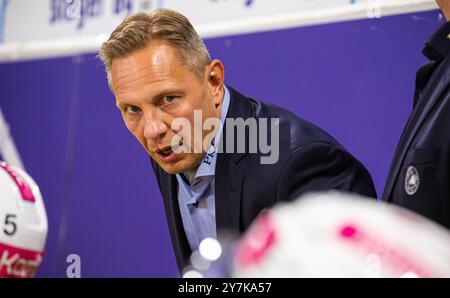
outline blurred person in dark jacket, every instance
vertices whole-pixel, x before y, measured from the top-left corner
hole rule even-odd
[[[418,70],[416,77],[416,84],[414,96],[413,110],[409,117],[394,156],[383,194],[383,200],[409,209],[419,213],[450,229],[450,89],[450,0],[438,0],[437,2],[446,18],[447,22],[434,32],[425,44],[422,53],[429,61]]]

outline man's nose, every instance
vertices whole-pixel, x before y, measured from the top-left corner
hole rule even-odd
[[[161,117],[160,117],[154,112],[149,112],[145,117],[144,137],[152,141],[156,141],[164,136],[168,129],[167,125],[162,121]]]

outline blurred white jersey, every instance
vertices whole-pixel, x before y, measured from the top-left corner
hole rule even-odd
[[[450,232],[443,227],[421,216],[401,208],[354,195],[331,192],[306,195],[293,203],[284,203],[260,214],[248,231],[237,244],[234,255],[234,277],[450,277]]]
[[[0,277],[33,277],[42,260],[47,233],[48,225],[46,212],[41,194],[37,185],[31,177],[21,169],[9,167],[5,162],[0,162]]]

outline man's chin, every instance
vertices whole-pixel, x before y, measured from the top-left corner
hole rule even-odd
[[[173,175],[178,174],[183,172],[184,170],[177,169],[169,167],[170,168],[165,167],[162,167],[163,170],[167,173]]]
[[[159,165],[166,173],[174,175],[174,174],[178,174],[186,171],[192,168],[192,166],[188,165],[184,165],[180,162],[178,162],[170,164],[166,164],[161,162]]]
[[[168,163],[152,157],[165,172],[169,174],[178,174],[196,168],[201,161],[204,155],[200,154],[196,154],[195,156],[180,156],[180,159],[174,162]]]

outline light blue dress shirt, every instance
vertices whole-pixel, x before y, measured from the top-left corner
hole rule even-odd
[[[213,142],[207,153],[198,168],[190,186],[180,174],[176,174],[178,185],[178,200],[184,229],[190,246],[193,251],[197,250],[201,241],[208,237],[217,239],[215,215],[215,170],[217,158],[217,152],[221,136],[230,101],[230,93],[226,86],[224,86],[224,98],[223,98],[220,118],[221,122]]]

